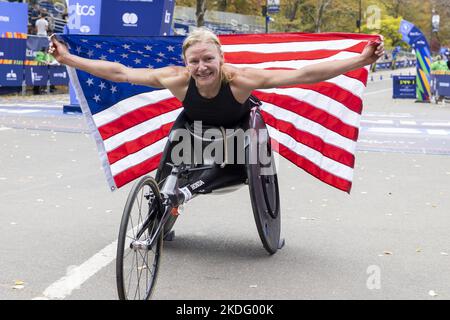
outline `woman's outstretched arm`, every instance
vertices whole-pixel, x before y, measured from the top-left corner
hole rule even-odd
[[[49,52],[59,63],[81,70],[85,71],[97,77],[116,82],[126,82],[136,84],[144,85],[157,88],[171,88],[176,81],[186,73],[185,68],[181,67],[166,67],[157,69],[141,68],[129,68],[119,63],[106,61],[83,58],[70,53],[65,45],[52,36],[49,48]]]
[[[307,84],[321,82],[335,77],[350,71],[364,67],[373,63],[379,58],[384,55],[384,47],[383,42],[379,43],[372,43],[366,46],[362,53],[356,57],[340,60],[323,62],[311,65],[295,70],[266,70],[251,68],[242,68],[236,70],[236,80],[243,86],[250,90],[257,89],[265,89],[300,84]]]

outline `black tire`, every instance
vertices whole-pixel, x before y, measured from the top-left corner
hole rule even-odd
[[[258,233],[264,247],[269,254],[275,254],[280,245],[281,222],[280,211],[280,201],[277,176],[272,152],[270,146],[270,138],[267,142],[267,151],[270,158],[270,164],[265,166],[260,163],[258,155],[258,161],[252,165],[250,158],[253,149],[257,145],[252,143],[246,148],[247,166],[247,172],[251,202]],[[256,137],[251,138],[256,139]]]
[[[152,236],[162,216],[161,198],[158,186],[156,182],[152,177],[147,176],[136,182],[129,195],[124,209],[119,233],[116,262],[116,276],[118,295],[120,300],[149,300],[155,287],[161,258],[163,238],[163,232],[150,245],[151,249],[132,249],[131,244],[137,240],[144,241]]]

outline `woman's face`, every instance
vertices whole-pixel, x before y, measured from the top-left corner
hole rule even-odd
[[[189,72],[196,82],[197,86],[207,86],[212,85],[220,81],[220,70],[223,63],[223,56],[218,48],[215,44],[207,42],[200,42],[194,44],[187,49],[185,53],[185,62]]]

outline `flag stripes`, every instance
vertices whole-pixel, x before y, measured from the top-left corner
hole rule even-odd
[[[363,104],[362,99],[368,76],[368,66],[316,84],[302,84],[278,88],[254,90],[254,95],[263,102],[260,109],[274,146],[279,154],[320,180],[343,191],[349,192],[352,184],[355,153]],[[139,86],[116,84],[78,71],[70,73],[88,121],[96,127],[95,135],[106,173],[112,189],[123,186],[158,167],[171,127],[182,109],[182,104],[168,90],[148,89]],[[253,35],[220,35],[226,63],[239,68],[259,68],[271,70],[292,70],[322,62],[358,57],[368,43],[379,40],[378,36],[355,34],[331,33],[314,34],[292,33]],[[71,50],[89,58],[109,58],[131,67],[158,67],[162,64],[181,64],[181,45],[183,38],[173,37],[126,38],[93,36],[84,37],[64,36],[71,46]],[[120,47],[120,54],[112,54]]]

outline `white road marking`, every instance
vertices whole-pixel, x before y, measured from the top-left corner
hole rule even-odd
[[[420,124],[423,126],[431,126],[440,127],[438,126],[442,127],[444,126],[446,127],[450,127],[450,122],[424,122]]]
[[[367,132],[384,133],[404,134],[420,134],[423,132],[417,129],[403,128],[378,127],[380,128],[368,128]]]
[[[405,125],[417,125],[417,122],[416,121],[406,120],[400,120],[400,124]]]
[[[450,131],[446,130],[438,129],[427,129],[428,134],[433,135],[449,135],[450,133]]]
[[[361,120],[361,123],[380,124],[394,124],[394,121],[392,120],[367,120],[363,119],[365,120]]]
[[[24,109],[20,110],[16,109],[12,109],[2,108],[1,110],[0,108],[0,112],[4,113],[17,114],[22,114],[33,113],[41,111],[42,110],[35,110],[37,109],[30,110]]]
[[[82,264],[68,269],[67,275],[63,277],[49,286],[43,293],[43,296],[34,298],[33,300],[58,299],[63,299],[71,294],[73,290],[80,288],[80,286],[96,273],[113,261],[116,257],[117,241],[114,241]]]
[[[372,112],[368,112],[363,114],[363,117],[379,117],[398,118],[412,118],[413,116],[412,114],[408,113],[382,113]]]

